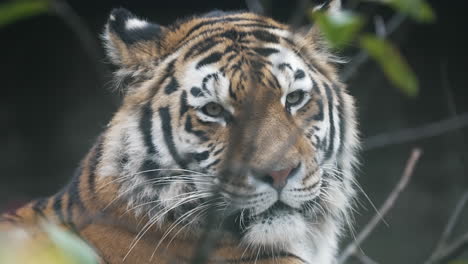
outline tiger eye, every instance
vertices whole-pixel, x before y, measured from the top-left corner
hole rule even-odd
[[[304,92],[300,90],[299,90],[288,94],[286,98],[286,102],[289,106],[293,106],[298,104],[302,101],[304,96]]]
[[[203,105],[202,111],[207,115],[213,117],[219,117],[223,114],[224,110],[224,108],[220,105],[216,103],[210,102],[212,103],[209,103],[204,106]]]

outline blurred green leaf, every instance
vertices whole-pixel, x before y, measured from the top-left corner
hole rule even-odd
[[[419,22],[433,22],[436,17],[434,12],[430,5],[424,0],[377,0],[378,2],[386,4],[390,6],[400,12],[404,13],[408,15]]]
[[[49,224],[45,224],[44,228],[48,234],[51,241],[72,261],[69,263],[84,264],[98,264],[97,256],[93,249],[82,240],[76,236],[71,233],[60,228],[54,225]]]
[[[0,4],[0,26],[4,26],[25,18],[44,13],[49,9],[49,1],[45,0],[32,0],[24,1],[16,0],[18,1],[13,1],[6,3]]]
[[[344,47],[347,44],[351,42],[362,27],[364,23],[364,19],[360,16],[350,11],[343,11],[331,13],[327,13],[319,11],[312,11],[311,14],[311,18],[317,23],[324,35],[331,44],[333,48],[340,49]]]
[[[447,264],[468,264],[468,260],[454,260],[456,261],[452,261]]]
[[[41,228],[24,226],[0,231],[0,263],[43,264],[98,264],[97,255],[85,242],[67,230],[50,223],[42,223]]]
[[[373,58],[380,64],[384,72],[391,82],[395,85],[408,96],[415,96],[418,94],[419,86],[418,80],[409,66],[395,47],[385,40],[376,37],[372,35],[367,34],[360,38],[360,43],[363,49],[365,49],[370,55]]]

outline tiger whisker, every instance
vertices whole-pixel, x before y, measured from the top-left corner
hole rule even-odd
[[[209,202],[210,202],[215,199],[207,201],[192,209],[185,213],[178,219],[173,223],[169,227],[165,232],[159,242],[156,246],[151,256],[150,261],[153,258],[155,253],[159,247],[165,239],[177,226],[177,225],[181,223],[190,217],[194,214],[198,212],[198,211],[210,206]]]
[[[130,253],[134,248],[139,241],[156,222],[169,212],[177,207],[181,205],[195,200],[201,197],[195,197],[195,198],[194,199],[193,196],[183,199],[172,206],[168,208],[165,208],[161,213],[154,216],[149,219],[148,222],[137,235],[130,245],[130,248],[126,255],[124,256],[123,261],[127,258]],[[209,195],[211,194],[207,193],[207,197],[211,196]]]

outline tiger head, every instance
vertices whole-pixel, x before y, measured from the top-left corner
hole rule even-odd
[[[119,181],[119,197],[136,216],[146,215],[153,224],[176,223],[181,226],[202,227],[209,209],[214,208],[222,217],[225,229],[239,237],[240,243],[253,247],[280,249],[300,248],[311,244],[317,251],[326,244],[323,259],[333,255],[337,244],[336,239],[348,212],[353,194],[353,168],[358,145],[353,100],[338,79],[334,64],[336,60],[326,49],[319,30],[314,27],[306,32],[298,32],[271,19],[253,13],[237,12],[228,13],[217,11],[183,20],[166,27],[143,20],[124,9],[116,9],[111,14],[103,36],[109,59],[117,68],[115,75],[116,84],[124,89],[125,93],[122,106],[112,120],[102,142],[103,153],[98,175]],[[314,244],[320,238],[328,238]]]

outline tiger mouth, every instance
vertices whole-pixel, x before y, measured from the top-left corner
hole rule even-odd
[[[271,222],[273,218],[300,213],[300,210],[292,207],[280,201],[278,201],[266,210],[258,214],[253,215],[249,212],[238,212],[234,214],[227,216],[225,220],[223,225],[226,230],[230,231],[235,234],[240,235],[246,232],[249,226],[254,223],[259,222],[263,223],[263,224]]]
[[[300,211],[299,210],[290,206],[279,200],[278,201],[266,210],[256,215],[252,216],[254,218],[267,218],[280,215],[286,214],[290,214],[296,212]]]

